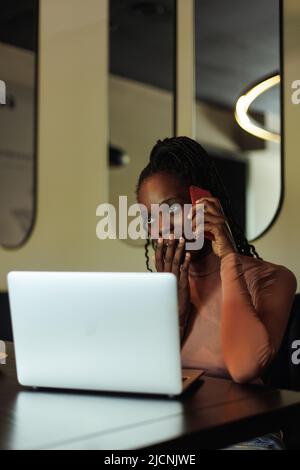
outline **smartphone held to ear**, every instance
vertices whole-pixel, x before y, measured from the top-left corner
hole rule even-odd
[[[199,187],[195,186],[190,186],[189,189],[192,205],[195,205],[197,200],[198,200],[205,197],[212,197],[211,193],[209,191]],[[238,251],[235,240],[232,233],[230,226],[228,222],[225,217],[225,224],[227,228],[228,234],[231,241],[233,247],[236,252],[238,252]],[[214,235],[208,232],[204,232],[204,238],[211,240],[214,240]],[[224,215],[224,211],[221,205],[220,206],[221,210]]]
[[[197,186],[193,186],[193,185],[189,187],[189,188],[192,204],[195,205],[197,200],[198,200],[205,197],[212,197],[211,193],[207,190],[199,187]]]
[[[196,201],[202,198],[207,197],[212,197],[211,193],[207,190],[196,186],[191,185],[189,188],[190,195],[193,207],[196,203]],[[214,235],[208,232],[204,232],[204,238],[211,240],[214,240]]]

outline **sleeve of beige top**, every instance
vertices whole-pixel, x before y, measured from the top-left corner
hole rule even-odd
[[[251,381],[259,377],[265,368],[273,358],[281,343],[287,324],[297,285],[296,279],[293,273],[283,266],[262,264],[261,274],[255,274],[259,278],[254,280],[254,284],[258,285],[255,295],[255,309],[253,299],[253,295],[249,292],[243,271],[240,255],[236,253],[230,253],[221,260],[222,301],[221,334],[221,340],[225,363],[233,379],[237,382],[242,383]]]

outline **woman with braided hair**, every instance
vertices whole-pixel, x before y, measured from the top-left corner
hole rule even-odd
[[[296,289],[296,279],[293,273],[285,267],[261,260],[253,245],[249,244],[233,213],[228,195],[212,160],[199,143],[187,137],[174,137],[158,141],[151,152],[149,162],[140,175],[136,190],[138,202],[147,208],[147,213],[151,214],[152,204],[169,206],[170,224],[168,233],[161,216],[158,221],[159,235],[155,240],[151,237],[153,221],[151,215],[146,222],[149,237],[145,247],[147,269],[151,271],[149,261],[149,248],[151,243],[155,251],[154,262],[157,272],[174,272],[178,281],[179,318],[182,347],[182,366],[186,368],[197,368],[205,370],[207,375],[226,377],[240,383],[258,381],[278,350],[284,334]],[[191,203],[189,188],[192,185],[208,190],[212,197],[201,198],[193,205],[190,215],[194,230],[197,234],[196,215],[199,205],[204,206],[204,230],[212,235],[211,239],[205,238],[203,248],[197,251],[189,251],[185,249],[186,242],[185,238],[176,239],[174,235],[174,221],[178,208]]]
[[[155,250],[155,263],[157,271],[173,272],[178,278],[179,310],[182,344],[182,359],[184,367],[205,369],[208,374],[230,377],[237,382],[248,382],[258,379],[272,360],[280,345],[287,323],[296,288],[296,280],[294,274],[285,267],[264,261],[260,258],[253,245],[249,244],[232,211],[228,195],[212,160],[199,143],[187,137],[176,137],[157,142],[150,155],[150,161],[140,175],[136,191],[138,202],[144,205],[151,214],[151,204],[168,203],[170,210],[171,234],[168,239],[164,239],[164,226],[159,226],[159,239],[151,239],[151,218],[147,220],[149,238],[146,244],[146,267],[150,271],[148,250],[151,242]],[[213,240],[205,239],[202,250],[186,252],[184,239],[176,240],[172,232],[172,220],[179,205],[191,204],[189,188],[192,185],[209,190],[212,196],[199,201],[205,208],[205,232],[210,232],[213,236]],[[197,204],[192,208],[191,219],[194,224]],[[228,232],[228,224],[235,243],[233,244]]]

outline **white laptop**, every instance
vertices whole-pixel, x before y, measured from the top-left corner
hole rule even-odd
[[[176,277],[172,274],[164,273],[111,273],[49,272],[11,272],[8,276],[8,286],[15,346],[18,379],[21,385],[33,387],[72,389],[99,391],[179,395],[202,375],[204,371],[188,369],[182,371],[181,367],[179,325],[177,309]]]

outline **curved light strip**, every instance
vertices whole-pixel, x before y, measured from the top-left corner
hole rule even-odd
[[[252,103],[262,94],[271,88],[279,84],[280,82],[280,75],[274,75],[256,85],[248,91],[237,100],[235,111],[235,117],[238,123],[244,130],[253,135],[259,138],[266,140],[275,142],[280,143],[281,138],[280,134],[267,130],[260,126],[253,120],[248,116],[248,111]]]

